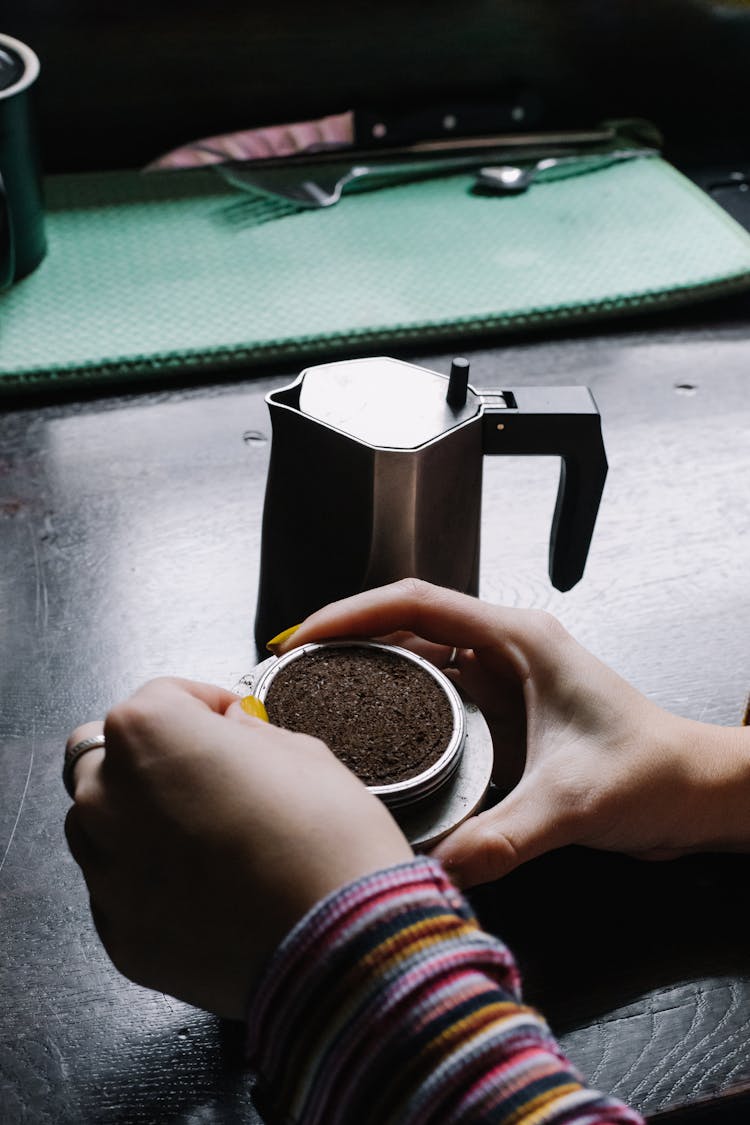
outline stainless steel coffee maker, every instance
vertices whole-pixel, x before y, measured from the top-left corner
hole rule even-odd
[[[607,471],[599,414],[588,388],[577,386],[478,390],[469,384],[469,363],[463,359],[454,359],[449,376],[390,358],[379,357],[324,364],[304,370],[293,383],[267,395],[273,434],[264,510],[256,638],[260,650],[270,638],[330,601],[410,575],[472,594],[478,593],[483,458],[485,454],[555,455],[561,457],[561,475],[550,540],[549,573],[555,588],[569,590],[582,577]]]

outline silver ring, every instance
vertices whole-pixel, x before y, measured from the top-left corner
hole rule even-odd
[[[447,669],[457,668],[457,664],[458,648],[454,646],[451,652],[448,660],[444,666],[443,665],[444,670]]]
[[[105,739],[103,734],[86,737],[67,749],[66,747],[62,776],[65,788],[71,798],[75,799],[73,784],[73,770],[76,762],[82,755],[92,750],[105,747]]]

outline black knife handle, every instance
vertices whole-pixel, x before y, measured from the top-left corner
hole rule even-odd
[[[363,109],[354,112],[354,127],[355,145],[359,147],[376,148],[428,140],[489,135],[500,133],[526,132],[537,125],[542,115],[542,102],[530,90],[508,90],[500,100],[484,102],[447,102],[443,104],[414,107],[406,110],[384,107],[380,110]]]

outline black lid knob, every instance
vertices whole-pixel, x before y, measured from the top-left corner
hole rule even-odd
[[[468,384],[470,363],[466,358],[458,357],[452,361],[446,398],[448,405],[455,409],[459,409],[465,405],[467,397]]]

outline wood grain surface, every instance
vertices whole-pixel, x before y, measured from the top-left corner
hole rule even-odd
[[[269,425],[263,395],[298,373],[290,369],[243,381],[20,406],[0,415],[0,997],[0,1120],[14,1123],[256,1123],[238,1028],[125,982],[109,964],[91,925],[85,888],[64,843],[62,827],[67,801],[60,779],[64,738],[74,724],[103,715],[109,706],[152,676],[173,673],[232,685],[257,661],[252,638]],[[588,384],[599,403],[611,469],[584,581],[566,595],[553,591],[546,574],[547,542],[558,473],[554,460],[486,459],[481,593],[487,599],[550,609],[587,646],[662,705],[694,718],[725,724],[739,723],[750,683],[748,639],[750,552],[750,407],[748,403],[750,301],[740,299],[669,318],[479,349],[469,354],[476,385]],[[742,856],[699,856],[669,864],[649,864],[573,849],[542,858],[475,896],[482,917],[517,951],[531,1000],[545,1011],[564,1046],[588,1078],[652,1115],[712,1102],[713,1123],[733,1091],[750,1087],[750,944],[745,911],[750,859]],[[404,357],[447,372],[449,354]]]

